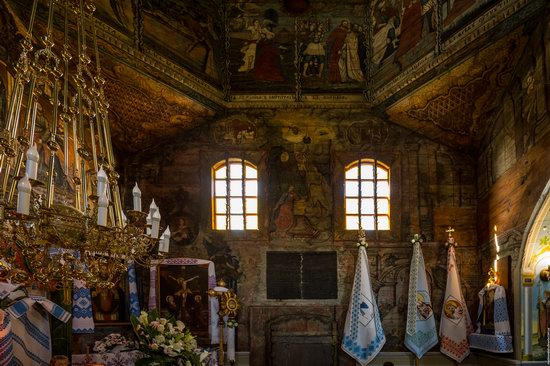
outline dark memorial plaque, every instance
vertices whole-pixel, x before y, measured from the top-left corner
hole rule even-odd
[[[267,294],[267,299],[333,299],[337,298],[337,256],[335,251],[329,252],[267,252],[266,280]]]

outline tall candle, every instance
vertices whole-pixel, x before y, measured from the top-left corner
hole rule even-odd
[[[97,174],[97,186],[96,195],[99,197],[107,188],[108,190],[108,178],[105,172],[101,166],[100,169]]]
[[[150,211],[146,218],[146,235],[150,236],[151,234],[151,229],[152,221],[151,214]]]
[[[141,192],[136,181],[136,183],[132,191],[133,197],[133,207],[134,211],[141,211]]]
[[[30,209],[30,202],[32,187],[26,173],[23,178],[20,179],[17,185],[18,192],[17,209],[17,213],[27,215],[29,215]]]
[[[151,216],[158,210],[158,206],[156,204],[154,199],[153,199],[150,205],[149,209],[149,213]]]
[[[160,213],[158,210],[152,215],[151,222],[152,220],[151,234],[151,238],[157,238],[159,237],[159,233],[161,217]]]
[[[35,144],[34,144],[27,150],[26,155],[27,158],[26,163],[26,175],[31,179],[36,180],[37,178],[38,164],[39,158],[39,154]]]
[[[170,226],[167,226],[166,229],[162,235],[162,237],[164,240],[164,248],[163,252],[168,253],[170,250],[170,236],[172,235],[170,232]]]
[[[159,242],[158,251],[159,255],[162,252],[164,252],[164,237],[162,237]]]
[[[97,224],[101,226],[107,226],[107,220],[109,201],[106,192],[106,186],[98,199],[98,209]]]

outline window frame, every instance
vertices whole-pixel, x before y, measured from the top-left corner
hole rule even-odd
[[[226,158],[212,165],[210,174],[211,178],[211,229],[215,231],[226,232],[238,232],[259,231],[259,176],[258,167],[246,159],[238,157]],[[231,229],[231,216],[239,216],[243,218],[243,229]],[[231,199],[238,199],[241,198],[242,208],[242,213],[231,213]],[[241,181],[240,195],[231,195],[231,181]],[[231,166],[236,163],[241,165],[241,175],[238,177],[231,177]],[[255,200],[256,209],[256,213],[247,213],[246,207],[248,198]],[[225,195],[217,195],[216,188],[216,182],[225,182]],[[247,182],[255,182],[256,195],[249,195],[246,188]],[[256,224],[254,228],[247,228],[248,217],[256,217]],[[225,218],[225,223],[224,227],[218,229],[217,218],[221,216]],[[219,199],[225,199],[225,212],[219,209],[217,203]],[[226,169],[225,177],[218,178],[216,173],[222,168]],[[256,176],[251,178],[247,177],[247,168],[252,168]]]
[[[391,212],[392,208],[391,167],[387,164],[375,158],[359,158],[344,166],[343,179],[344,177],[343,202],[344,230],[348,232],[361,229],[373,232],[391,232],[392,228],[392,217]],[[362,209],[362,201],[366,199],[372,200],[374,204],[373,213],[365,213]],[[373,173],[372,178],[361,178],[361,167],[363,165],[371,165]],[[348,182],[357,182],[357,196],[348,195],[346,186]],[[374,228],[365,228],[361,227],[361,217],[372,217]],[[388,195],[384,196],[378,195],[378,184],[382,181],[387,182]],[[357,213],[348,213],[348,199],[353,199],[357,200]],[[362,188],[363,183],[368,183],[372,182],[372,195],[363,195]],[[387,213],[378,213],[380,199],[386,199],[388,207]],[[357,228],[348,228],[348,217],[357,217]],[[378,228],[380,217],[387,217],[387,228],[381,229]],[[357,168],[357,178],[347,178],[348,172],[354,168]],[[378,179],[378,169],[380,168],[385,172],[386,178]]]

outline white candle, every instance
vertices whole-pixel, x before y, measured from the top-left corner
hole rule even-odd
[[[126,226],[127,224],[127,218],[125,214],[124,213],[123,211],[122,214],[122,218],[123,226]]]
[[[168,253],[169,251],[170,240],[171,234],[169,227],[168,225],[162,236],[163,240],[163,252]]]
[[[151,238],[157,238],[159,237],[159,233],[161,217],[160,213],[158,210],[152,215],[151,222],[152,220],[151,234]]]
[[[17,209],[17,213],[27,215],[29,215],[30,209],[30,202],[32,187],[26,173],[25,176],[19,180],[17,186],[18,192]]]
[[[164,237],[162,237],[159,242],[158,251],[159,255],[162,252],[164,252]]]
[[[149,214],[152,216],[158,209],[158,207],[155,202],[154,199],[153,199],[150,205],[149,210]]]
[[[150,211],[146,218],[146,235],[150,236],[151,234],[151,225],[152,223],[151,214]]]
[[[26,163],[26,174],[28,178],[36,180],[37,178],[38,164],[39,158],[39,154],[35,144],[34,144],[27,150],[26,155],[27,158]]]
[[[227,357],[229,361],[235,361],[235,328],[233,327],[228,327],[227,330]]]
[[[107,220],[109,201],[106,192],[106,186],[98,199],[98,209],[97,224],[101,226],[107,226]]]
[[[101,166],[100,169],[97,174],[97,186],[96,195],[99,197],[107,188],[108,190],[108,178],[105,172]]]
[[[133,207],[134,211],[141,211],[141,192],[136,181],[136,183],[132,191],[133,195]]]

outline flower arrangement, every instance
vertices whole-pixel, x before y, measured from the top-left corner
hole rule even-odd
[[[161,318],[158,314],[157,310],[153,310],[148,313],[142,310],[139,317],[133,316],[131,318],[132,325],[137,336],[140,350],[149,356],[136,362],[136,366],[151,365],[172,365],[195,366],[203,366],[207,365],[209,353],[198,348],[195,337],[191,335],[190,331],[186,329],[184,323],[178,320]]]
[[[93,351],[99,353],[105,353],[110,351],[114,352],[118,352],[133,349],[134,347],[134,342],[128,341],[125,337],[117,333],[113,333],[106,336],[102,339],[100,341],[96,341],[93,348]]]

